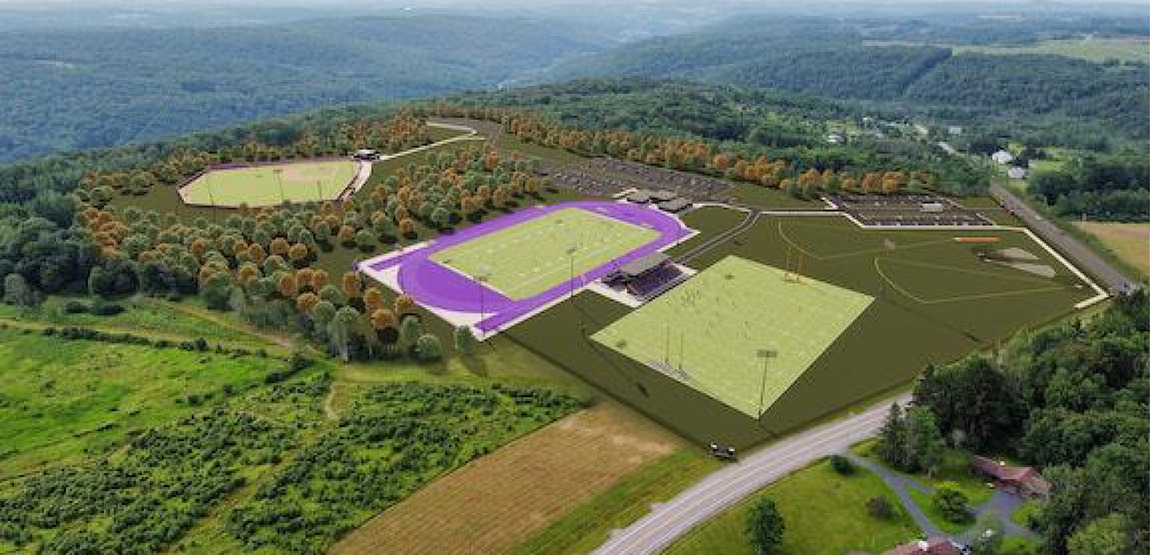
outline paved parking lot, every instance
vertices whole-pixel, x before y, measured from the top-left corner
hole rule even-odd
[[[722,192],[731,187],[728,183],[704,176],[649,166],[643,164],[611,158],[594,158],[575,165],[549,167],[545,164],[541,170],[559,186],[585,193],[608,196],[633,188],[651,190],[669,190],[694,201],[717,200]]]
[[[889,197],[869,195],[837,195],[829,198],[833,203],[864,226],[982,226],[995,225],[992,220],[974,210],[965,208],[948,199],[929,195],[910,195]]]

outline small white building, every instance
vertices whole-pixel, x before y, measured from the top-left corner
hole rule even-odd
[[[952,136],[960,136],[963,132],[963,128],[960,126],[949,126],[947,129],[948,134]]]
[[[920,210],[925,213],[939,213],[944,212],[946,208],[944,204],[940,202],[936,201],[928,201],[920,203]]]
[[[1017,166],[1013,166],[1008,169],[1007,173],[1010,179],[1024,179],[1028,176],[1029,172],[1027,168]]]
[[[378,159],[378,151],[371,149],[359,149],[354,153],[353,157],[360,160],[374,160]]]
[[[832,132],[827,134],[826,139],[826,143],[837,145],[845,143],[845,137],[842,133],[838,132]]]
[[[992,154],[991,157],[994,162],[1005,165],[1010,163],[1014,160],[1014,156],[1009,152],[1005,150],[999,150]]]

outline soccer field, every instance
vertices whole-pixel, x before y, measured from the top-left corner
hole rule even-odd
[[[787,280],[782,270],[730,255],[672,290],[591,336],[595,341],[662,372],[756,419],[790,387],[873,301],[872,297],[803,276],[799,281]]]
[[[298,202],[333,200],[350,184],[356,174],[357,164],[349,160],[305,162],[242,168],[211,170],[183,188],[181,194],[186,204],[233,207],[243,204],[254,207],[279,205],[285,201]]]
[[[569,280],[572,274],[576,276],[605,264],[658,238],[658,231],[578,208],[565,208],[442,250],[431,255],[430,260],[482,282],[512,300],[526,299],[542,293]]]

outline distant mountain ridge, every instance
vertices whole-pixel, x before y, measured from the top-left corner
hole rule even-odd
[[[392,98],[401,99],[492,87],[539,71],[565,57],[595,52],[612,43],[612,38],[587,27],[542,19],[459,16],[412,16],[315,20],[251,27],[127,30],[67,30],[0,33],[0,89],[0,162],[63,150],[124,144],[323,107]]]

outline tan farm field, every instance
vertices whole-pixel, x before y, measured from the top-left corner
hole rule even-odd
[[[565,515],[568,511],[618,482],[623,477],[666,456],[682,446],[682,440],[614,401],[603,401],[593,407],[570,416],[483,457],[434,482],[406,500],[379,515],[352,532],[331,551],[336,554],[403,553],[411,555],[453,553],[487,554],[507,552]]]
[[[1118,257],[1140,271],[1144,275],[1150,274],[1150,223],[1130,223],[1096,222],[1087,221],[1074,223],[1084,231],[1094,236],[1108,248]]]

